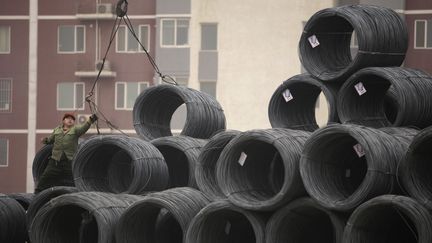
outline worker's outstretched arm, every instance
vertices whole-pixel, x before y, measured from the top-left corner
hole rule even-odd
[[[42,141],[43,144],[53,144],[54,142],[54,131],[55,133],[54,129],[50,136],[43,138]]]
[[[80,136],[86,133],[92,124],[98,119],[96,115],[94,114],[89,117],[89,118],[84,124],[80,126],[76,126],[76,133],[79,137]]]

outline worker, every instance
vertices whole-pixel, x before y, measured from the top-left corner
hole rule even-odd
[[[53,144],[52,154],[48,162],[48,164],[37,185],[34,193],[38,193],[48,188],[55,186],[74,186],[72,171],[72,159],[77,150],[78,144],[78,138],[87,132],[91,125],[98,119],[95,114],[91,115],[87,121],[81,126],[75,126],[75,116],[70,113],[66,113],[63,117],[62,124],[54,129],[51,135],[42,139],[42,143],[47,144]]]

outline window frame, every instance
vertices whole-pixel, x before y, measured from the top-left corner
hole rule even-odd
[[[85,104],[84,106],[85,98],[85,83],[83,82],[59,82],[57,83],[56,94],[56,107],[58,111],[81,111],[85,110]],[[72,83],[74,87],[73,94],[73,108],[60,108],[59,105],[59,85],[63,83]],[[77,84],[82,84],[83,86],[83,95],[82,108],[77,108],[76,105],[76,96]]]
[[[0,78],[0,80],[9,80],[10,82],[10,104],[9,109],[4,109],[0,108],[0,113],[11,113],[12,111],[13,92],[13,79],[11,78]]]
[[[4,165],[0,164],[0,167],[9,167],[9,158],[10,150],[9,152],[10,144],[9,139],[7,138],[0,138],[6,140],[6,164]]]
[[[118,81],[116,82],[115,83],[115,94],[114,105],[114,109],[120,111],[132,111],[133,109],[133,107],[129,108],[127,106],[127,84],[130,83],[137,83],[139,88],[141,84],[146,84],[148,89],[149,86],[150,88],[150,82],[146,81],[134,82]],[[119,107],[117,106],[118,96],[118,84],[124,84],[125,89],[124,90],[124,95],[123,99],[124,105],[123,107]],[[139,91],[138,96],[140,93]]]
[[[8,32],[9,42],[8,51],[4,52],[0,51],[0,54],[10,54],[11,52],[11,43],[12,45],[11,41],[12,37],[11,39],[11,26],[9,25],[5,25],[1,27],[6,27],[8,28]]]
[[[200,42],[200,51],[203,52],[218,52],[219,48],[219,26],[217,22],[203,22],[201,23],[200,24]],[[207,50],[203,49],[202,36],[203,32],[202,34],[203,26],[206,25],[212,25],[216,26],[216,49],[212,50]]]
[[[182,18],[179,19],[175,18],[162,18],[160,24],[161,28],[160,29],[160,46],[163,48],[189,48],[190,46],[190,19]],[[162,23],[166,21],[174,21],[174,43],[173,45],[169,45],[163,44],[163,35],[164,23]],[[177,31],[178,21],[182,21],[187,19],[188,23],[187,44],[183,45],[177,45]]]
[[[421,49],[425,50],[432,49],[432,45],[431,47],[428,47],[428,22],[430,22],[426,19],[416,19],[414,22],[414,39],[413,43],[414,45],[414,49]],[[422,47],[418,47],[417,44],[417,23],[420,22],[424,22],[424,46]]]
[[[57,53],[60,54],[78,54],[85,53],[86,51],[86,26],[84,25],[75,25],[71,24],[73,25],[58,25],[57,32]],[[74,50],[72,51],[60,51],[60,27],[62,27],[63,26],[74,26]],[[79,27],[83,27],[83,50],[81,51],[77,51],[77,28]]]
[[[119,29],[120,28],[125,28],[125,34],[124,38],[125,44],[125,51],[120,51],[119,48],[119,40],[118,42],[119,37],[119,33],[117,30],[116,39],[116,52],[119,53],[133,54],[134,53],[145,53],[145,52],[139,44],[138,42],[138,51],[128,51],[128,34],[129,30],[126,25],[120,25]],[[150,40],[151,42],[151,29],[149,24],[142,24],[138,25],[138,36],[141,41],[141,36],[142,32],[141,31],[141,27],[146,27],[148,31],[147,42],[147,46],[144,46],[148,49],[147,50],[149,54],[151,51],[150,49],[151,45]]]

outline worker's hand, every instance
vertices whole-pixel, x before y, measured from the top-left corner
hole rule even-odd
[[[98,120],[98,118],[96,114],[92,114],[89,118],[91,123],[93,123]]]
[[[45,137],[41,139],[41,143],[44,144],[48,144],[48,139],[49,138]]]

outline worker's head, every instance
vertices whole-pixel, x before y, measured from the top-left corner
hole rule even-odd
[[[74,125],[75,123],[75,116],[73,114],[69,113],[65,113],[63,117],[63,120],[62,121],[64,126],[70,127]]]

